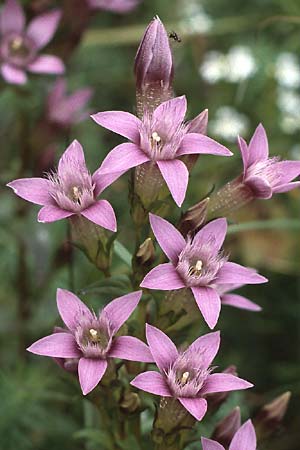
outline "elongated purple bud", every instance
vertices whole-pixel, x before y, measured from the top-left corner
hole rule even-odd
[[[277,397],[269,403],[264,405],[254,418],[255,427],[257,431],[257,435],[259,439],[263,439],[269,437],[280,426],[283,420],[287,410],[291,395],[289,391]]]
[[[236,407],[223,419],[219,422],[218,422],[212,435],[212,439],[223,445],[225,448],[229,447],[233,437],[241,425],[241,417],[240,408]]]

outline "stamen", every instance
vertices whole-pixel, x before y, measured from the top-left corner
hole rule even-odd
[[[155,141],[157,143],[161,142],[161,138],[155,130],[152,134],[152,136],[151,136],[153,141]]]
[[[189,276],[195,276],[197,277],[201,276],[203,266],[203,262],[200,260],[198,260],[195,265],[190,267],[188,273]]]
[[[73,201],[80,203],[81,191],[81,189],[76,186],[74,186],[74,188],[73,186],[71,190],[72,194],[72,197]]]
[[[184,385],[187,383],[189,376],[190,375],[189,372],[184,372],[180,381],[181,381],[181,384]]]
[[[10,45],[10,46],[13,51],[17,51],[21,49],[23,45],[23,39],[21,37],[17,37],[13,39]]]
[[[91,339],[93,342],[97,342],[99,340],[98,331],[92,328],[89,331],[91,338]]]

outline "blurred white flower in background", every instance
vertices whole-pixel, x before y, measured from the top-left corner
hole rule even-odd
[[[300,160],[300,144],[296,144],[291,148],[290,153],[290,155],[292,159],[295,159]]]
[[[286,52],[279,54],[275,66],[275,78],[280,85],[285,87],[292,88],[296,88],[300,86],[300,70],[299,63],[298,59],[295,54]]]
[[[225,56],[220,52],[215,51],[211,51],[206,54],[204,60],[202,64],[199,68],[199,72],[203,79],[210,83],[210,84],[214,84],[225,78],[224,77],[227,72],[227,61]]]
[[[206,33],[212,28],[213,22],[212,18],[208,15],[200,4],[197,0],[182,0],[181,13],[181,20],[179,25],[181,33],[188,34]]]
[[[238,135],[245,136],[249,129],[249,119],[243,114],[238,112],[237,110],[230,106],[223,106],[217,110],[215,115],[209,123],[209,128],[211,133],[215,136],[220,137],[226,140],[231,142],[235,142]]]
[[[287,89],[279,88],[277,96],[277,104],[282,114],[282,116],[279,122],[281,130],[288,134],[292,134],[300,129],[300,96],[295,91],[291,89]]]

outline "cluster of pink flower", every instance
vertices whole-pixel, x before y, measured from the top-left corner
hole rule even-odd
[[[7,183],[17,195],[42,207],[38,214],[38,222],[51,222],[62,219],[82,216],[96,226],[115,232],[117,228],[115,213],[109,202],[98,198],[104,190],[128,170],[135,168],[133,176],[135,193],[151,225],[155,238],[169,261],[158,265],[148,272],[140,284],[141,288],[191,293],[207,325],[212,329],[217,325],[222,303],[258,312],[261,308],[248,299],[230,292],[244,285],[264,283],[266,279],[254,270],[229,261],[222,249],[227,230],[227,220],[218,215],[218,207],[206,208],[205,217],[200,219],[207,225],[193,229],[184,237],[169,221],[153,213],[155,202],[166,187],[179,208],[185,199],[189,176],[190,158],[202,154],[229,156],[233,155],[227,148],[206,136],[207,110],[188,122],[184,122],[187,107],[186,96],[173,98],[171,85],[173,76],[173,62],[167,34],[159,19],[155,17],[148,27],[138,50],[135,67],[137,82],[139,118],[127,112],[118,111],[100,112],[92,116],[94,122],[130,140],[112,149],[92,176],[86,166],[83,149],[78,141],[73,141],[59,160],[57,172],[49,174],[47,178],[23,178]],[[138,374],[130,383],[134,387],[165,398],[174,398],[199,422],[207,412],[207,398],[209,394],[251,388],[252,384],[230,373],[215,373],[212,364],[220,345],[220,332],[212,332],[199,337],[184,351],[178,349],[165,333],[152,325],[146,324],[147,345],[136,337],[120,335],[119,330],[137,307],[143,291],[133,292],[112,301],[97,315],[71,292],[57,289],[57,307],[66,329],[61,328],[31,345],[28,350],[33,353],[54,358],[65,368],[77,369],[83,395],[92,391],[104,376],[110,359],[115,358],[146,363],[155,363],[159,371],[148,371]],[[57,26],[60,14],[56,11],[34,20],[24,34],[24,16],[15,0],[8,0],[2,12],[1,33],[2,74],[7,80],[20,83],[26,80],[25,70],[58,73],[63,71],[63,63],[54,56],[37,56],[37,51],[49,41]],[[277,158],[269,158],[268,143],[264,128],[259,124],[248,146],[242,138],[238,140],[244,166],[244,172],[226,187],[226,194],[218,193],[218,202],[227,204],[228,194],[236,206],[257,198],[270,199],[274,193],[286,192],[300,185],[299,181],[292,182],[300,173],[300,161],[281,161]],[[62,102],[65,87],[63,83],[57,85],[49,103],[49,116],[55,121],[67,123],[73,113],[73,104],[83,106],[91,92],[85,92],[72,102]],[[235,428],[229,450],[256,450],[256,438],[253,424],[249,421]],[[223,450],[223,446],[215,441],[202,438],[203,450]],[[137,1],[126,1],[127,7],[116,0],[114,9],[132,7]],[[91,6],[102,6],[101,0],[90,0]],[[15,20],[9,20],[13,11]]]

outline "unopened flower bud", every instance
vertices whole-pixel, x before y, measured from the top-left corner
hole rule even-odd
[[[121,407],[124,411],[125,412],[133,413],[134,412],[140,407],[141,403],[139,396],[137,393],[130,392],[126,392],[120,404]]]
[[[207,398],[208,403],[210,411],[212,411],[218,409],[226,400],[230,394],[230,392],[222,392],[218,393],[208,394],[206,398]],[[231,375],[237,376],[238,374],[236,368],[236,366],[232,365],[228,367],[221,373],[233,374]]]
[[[229,447],[233,437],[241,425],[241,417],[240,408],[236,407],[223,419],[219,422],[217,424],[212,436],[212,439],[223,445],[225,448]]]
[[[284,417],[286,413],[291,395],[289,391],[277,397],[271,402],[263,406],[259,412],[258,412],[253,421],[256,429],[257,435],[260,439],[265,438],[269,436],[278,428]]]
[[[141,244],[136,254],[137,260],[143,265],[147,265],[151,264],[154,260],[155,256],[155,251],[152,239],[149,237]]]
[[[178,228],[181,233],[185,236],[190,232],[192,232],[196,230],[205,222],[206,218],[207,210],[210,199],[208,197],[203,200],[195,205],[189,208],[182,216],[179,223]]]

